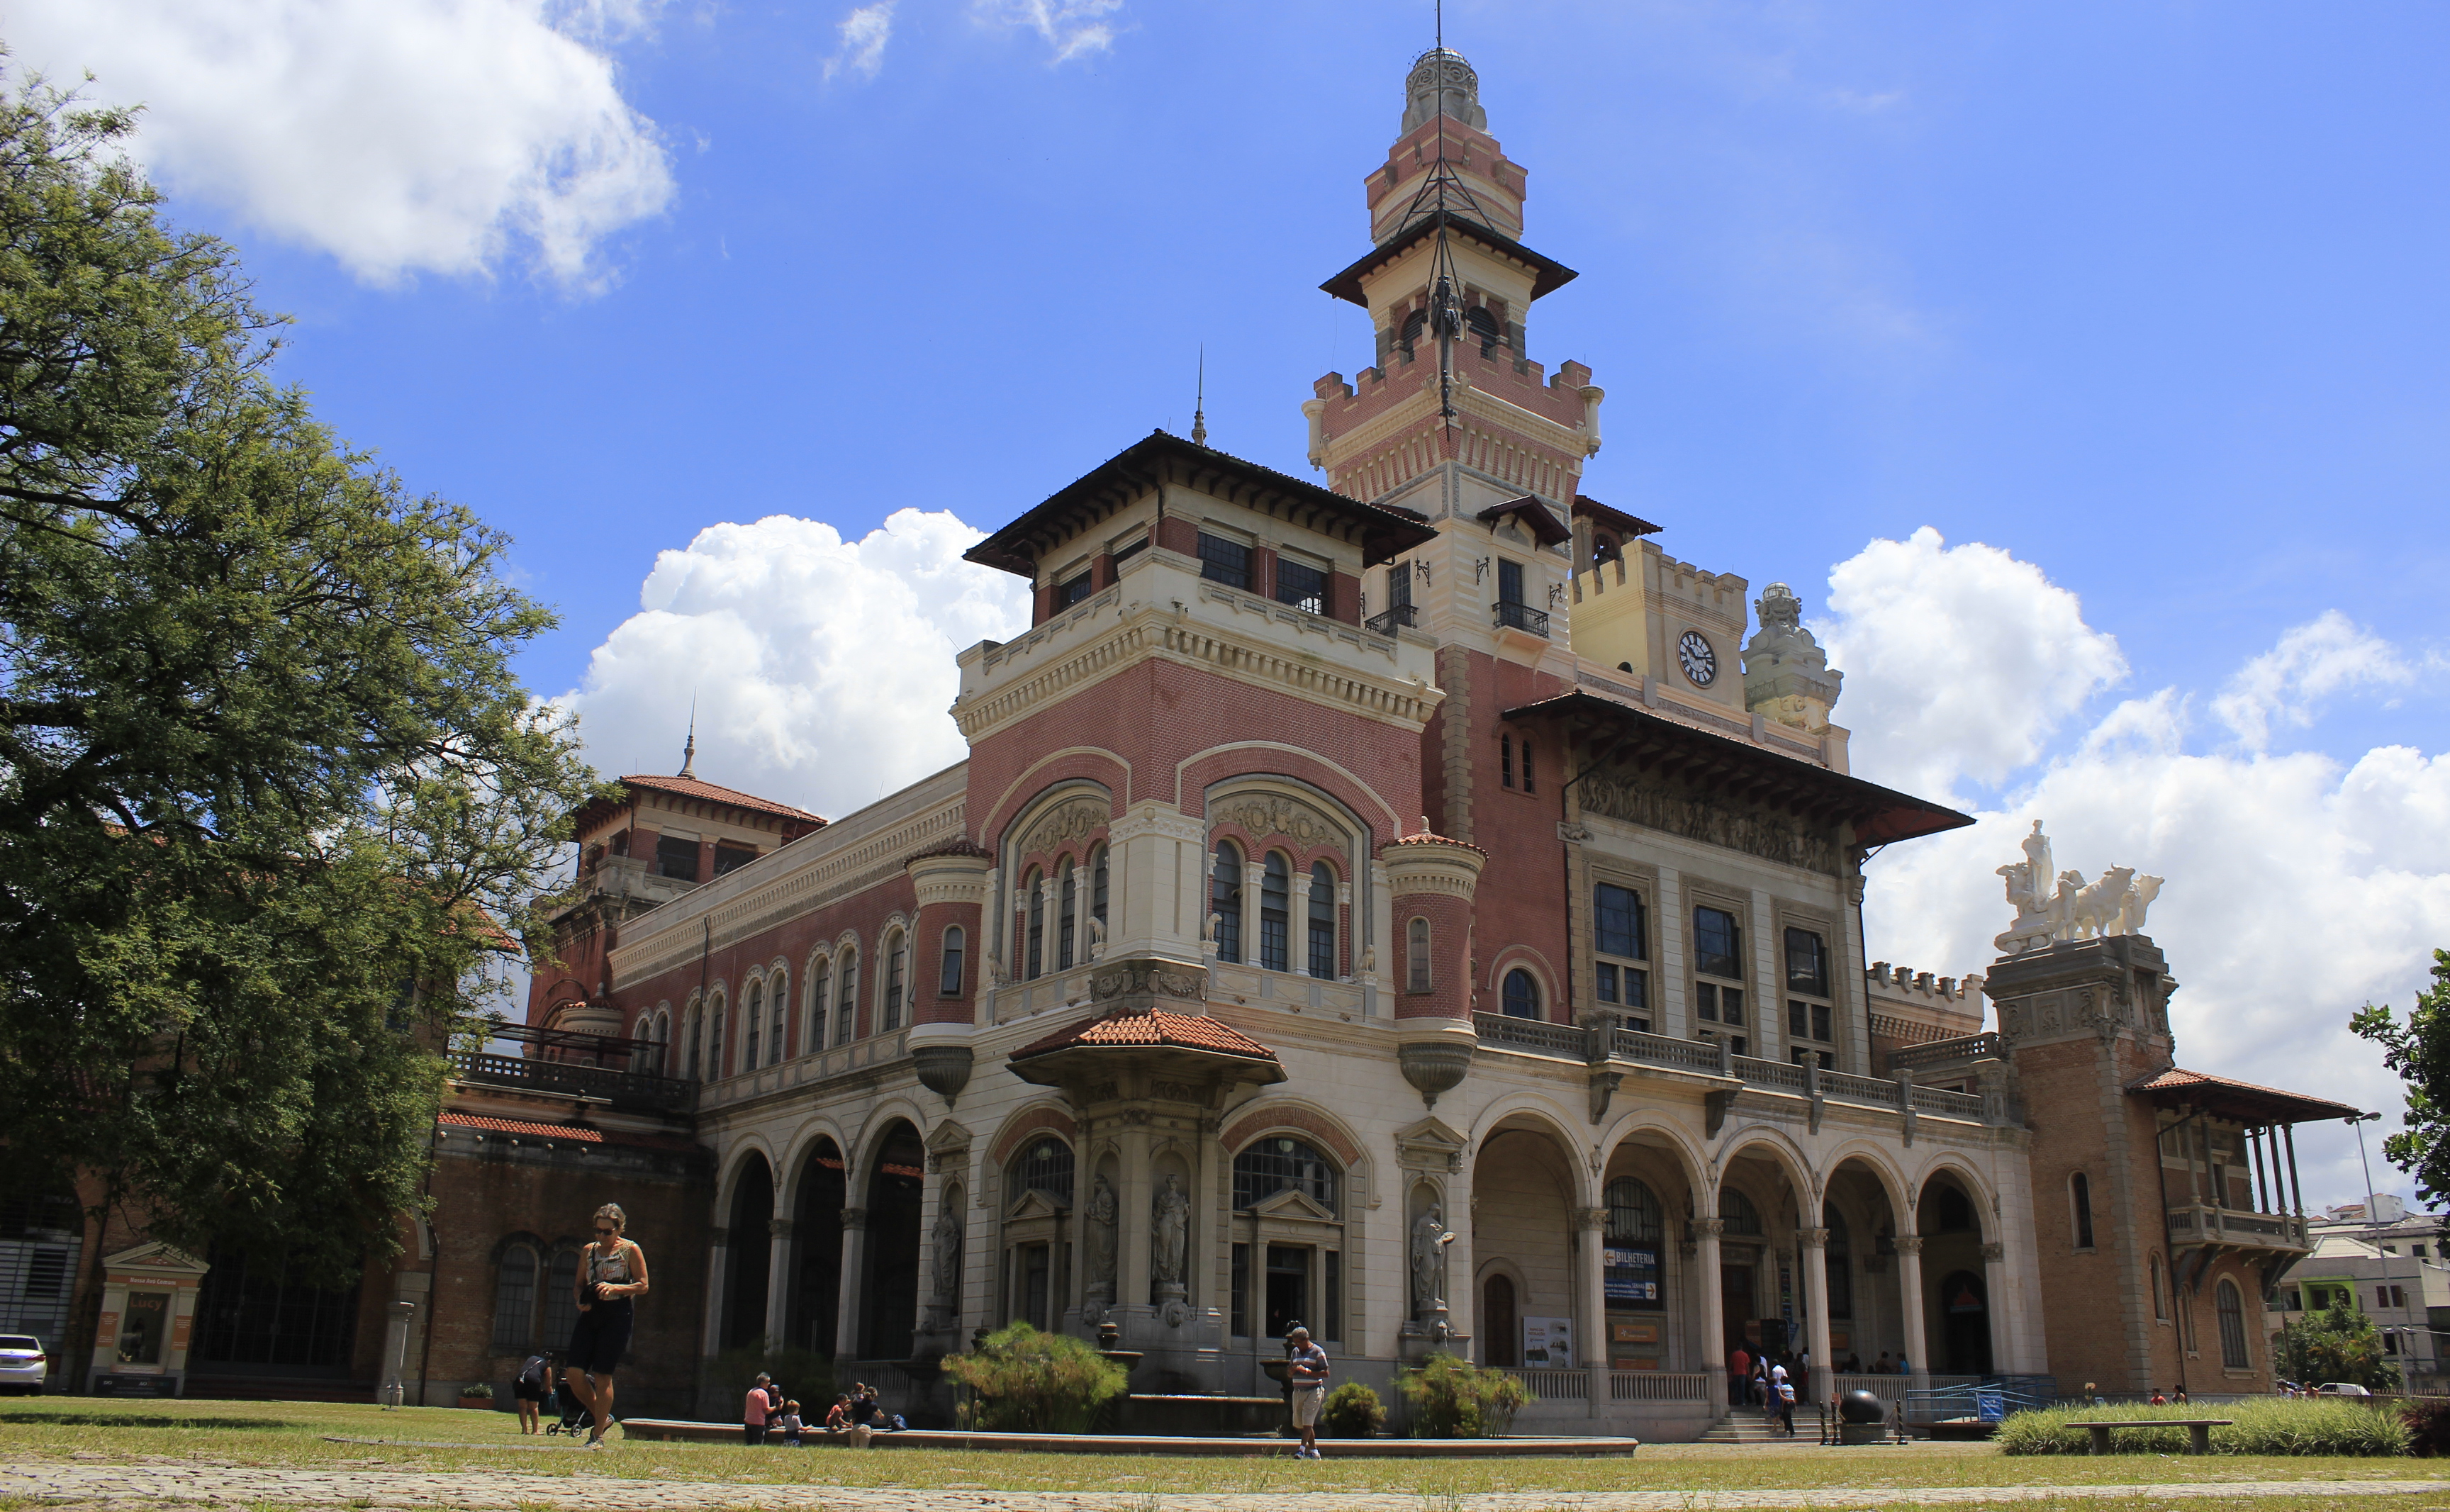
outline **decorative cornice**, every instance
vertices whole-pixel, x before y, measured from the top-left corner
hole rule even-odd
[[[1390,895],[1397,898],[1429,894],[1449,896],[1468,901],[1475,896],[1477,879],[1486,862],[1486,854],[1477,847],[1433,835],[1409,837],[1381,848],[1380,857],[1389,880]]]

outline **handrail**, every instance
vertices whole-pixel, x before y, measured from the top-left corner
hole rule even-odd
[[[2007,1044],[1996,1032],[1986,1032],[1977,1035],[1947,1038],[1901,1048],[1890,1053],[1885,1063],[1893,1075],[1926,1065],[2004,1056]]]
[[[479,1084],[600,1096],[612,1100],[677,1111],[690,1106],[694,1085],[685,1080],[644,1073],[618,1071],[571,1061],[454,1051],[445,1056],[455,1078]]]
[[[1483,1044],[1526,1051],[1581,1060],[1587,1041],[1586,1032],[1575,1026],[1498,1014],[1475,1013],[1474,1031]]]
[[[1524,604],[1500,601],[1492,605],[1492,628],[1516,629],[1546,638],[1550,634],[1548,613]]]
[[[1417,611],[1411,604],[1397,604],[1376,615],[1371,616],[1364,621],[1365,627],[1376,634],[1392,637],[1399,628],[1415,628],[1417,624]]]

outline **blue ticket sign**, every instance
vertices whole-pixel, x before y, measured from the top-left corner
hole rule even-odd
[[[1653,1245],[1618,1245],[1604,1248],[1604,1284],[1605,1300],[1611,1305],[1654,1310],[1663,1306],[1661,1283],[1661,1261],[1659,1248]]]

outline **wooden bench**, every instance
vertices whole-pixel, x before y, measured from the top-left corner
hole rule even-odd
[[[2209,1453],[2209,1431],[2213,1426],[2232,1425],[2235,1420],[2120,1420],[2102,1422],[2078,1422],[2070,1425],[2088,1430],[2090,1437],[2090,1452],[2096,1456],[2111,1453],[2111,1433],[2113,1429],[2129,1428],[2183,1427],[2189,1432],[2189,1452],[2200,1455]]]

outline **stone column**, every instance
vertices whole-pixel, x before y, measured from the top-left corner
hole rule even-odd
[[[1241,895],[1241,946],[1242,965],[1257,967],[1263,959],[1261,943],[1265,868],[1263,859],[1254,857],[1244,862],[1244,883]]]
[[[2006,1292],[2008,1282],[2004,1244],[1991,1241],[1981,1246],[1980,1251],[1984,1266],[1987,1315],[1991,1337],[1993,1368],[2003,1372],[2019,1370],[2024,1363],[2011,1347],[2010,1312]]]
[[[1312,882],[1307,872],[1292,875],[1289,885],[1288,946],[1288,967],[1295,973],[1307,977],[1309,973],[1310,950],[1310,918],[1309,900]]]
[[[1608,1399],[1605,1384],[1608,1366],[1608,1347],[1604,1287],[1604,1257],[1606,1207],[1579,1209],[1576,1214],[1577,1235],[1582,1257],[1577,1349],[1589,1379],[1588,1408],[1595,1417]]]
[[[1801,1258],[1804,1304],[1807,1310],[1807,1346],[1810,1355],[1813,1388],[1820,1401],[1834,1400],[1830,1383],[1835,1371],[1828,1309],[1826,1252],[1827,1228],[1807,1228],[1798,1231],[1802,1248]]]
[[[377,1402],[386,1407],[398,1407],[404,1404],[404,1360],[412,1319],[416,1311],[416,1304],[404,1301],[394,1301],[388,1305],[381,1361],[381,1378],[377,1394]]]
[[[723,1335],[723,1310],[727,1292],[729,1230],[718,1227],[710,1230],[709,1257],[705,1293],[705,1319],[702,1353],[710,1356],[721,1351],[725,1346]]]
[[[1157,1186],[1151,1173],[1151,1140],[1146,1122],[1131,1122],[1128,1116],[1119,1121],[1116,1148],[1118,1158],[1116,1313],[1128,1347],[1144,1348],[1157,1335],[1145,1321],[1151,1316],[1154,1232],[1153,1207]],[[1254,1267],[1263,1265],[1263,1257],[1254,1256]]]
[[[1911,1367],[1913,1389],[1928,1390],[1931,1369],[1926,1338],[1926,1313],[1920,1264],[1922,1237],[1913,1234],[1898,1234],[1895,1240],[1898,1265],[1899,1302],[1903,1317],[1905,1348]]]
[[[1444,1211],[1448,1227],[1459,1234],[1455,1243],[1447,1247],[1445,1297],[1449,1331],[1467,1341],[1453,1351],[1472,1359],[1470,1341],[1478,1337],[1476,1313],[1479,1297],[1476,1266],[1476,1200],[1472,1187],[1473,1164],[1468,1155],[1457,1169],[1448,1173],[1443,1184]],[[1410,1262],[1409,1234],[1399,1246],[1408,1270]]]
[[[1725,1327],[1721,1263],[1721,1236],[1723,1231],[1723,1219],[1704,1218],[1692,1221],[1698,1250],[1696,1264],[1701,1271],[1701,1288],[1704,1312],[1701,1359],[1701,1368],[1715,1377],[1713,1403],[1724,1403],[1727,1374]]]
[[[793,1222],[788,1219],[776,1218],[768,1221],[769,1246],[769,1264],[765,1313],[765,1336],[770,1347],[780,1347],[786,1341],[788,1312],[796,1246],[793,1240]]]
[[[1039,885],[1040,903],[1040,979],[1059,976],[1062,969],[1059,964],[1058,942],[1060,935],[1060,890],[1057,876],[1051,870],[1041,876]]]
[[[841,1212],[842,1246],[835,1349],[837,1359],[849,1360],[857,1358],[861,1338],[860,1325],[864,1311],[862,1301],[867,1214],[865,1208],[846,1206]]]

